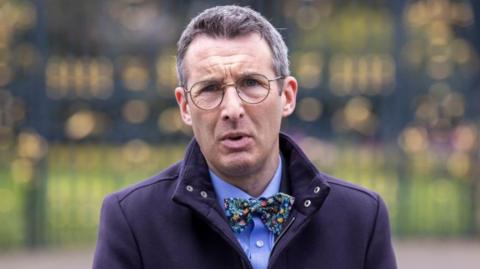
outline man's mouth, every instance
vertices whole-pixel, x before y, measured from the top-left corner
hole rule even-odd
[[[236,141],[241,139],[245,136],[241,135],[236,135],[232,136],[225,138],[227,139]]]
[[[246,149],[252,142],[253,141],[251,136],[245,133],[237,132],[233,132],[225,134],[221,138],[221,145],[228,149],[229,150],[238,151]]]

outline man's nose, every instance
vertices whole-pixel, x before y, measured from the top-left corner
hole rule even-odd
[[[234,84],[230,84],[225,86],[225,90],[223,100],[221,106],[221,118],[224,120],[235,120],[243,117],[245,113],[242,101],[237,93],[237,89],[236,89]]]

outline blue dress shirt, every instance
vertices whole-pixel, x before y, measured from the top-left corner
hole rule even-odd
[[[268,230],[259,217],[253,217],[253,223],[249,224],[243,232],[234,234],[242,247],[250,261],[254,269],[267,269],[269,257],[274,244],[274,234]],[[233,197],[246,199],[264,197],[269,197],[279,192],[281,181],[282,161],[279,156],[279,164],[275,173],[272,179],[262,194],[258,197],[253,197],[233,185],[228,183],[220,178],[210,170],[210,174],[213,186],[217,196],[217,200],[221,208],[224,209],[224,199]]]

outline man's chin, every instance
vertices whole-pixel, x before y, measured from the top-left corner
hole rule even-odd
[[[255,170],[255,164],[256,164],[252,159],[248,158],[240,158],[236,157],[238,158],[232,158],[228,160],[224,160],[220,165],[222,172],[227,175],[234,176],[241,176],[248,175],[250,172]]]

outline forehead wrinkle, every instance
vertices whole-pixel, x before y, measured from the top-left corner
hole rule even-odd
[[[217,63],[209,64],[203,68],[204,74],[200,76],[201,80],[218,79],[222,79],[233,78],[237,76],[245,73],[245,70],[252,70],[252,67],[244,67],[243,62],[236,62],[232,61],[227,63]]]

